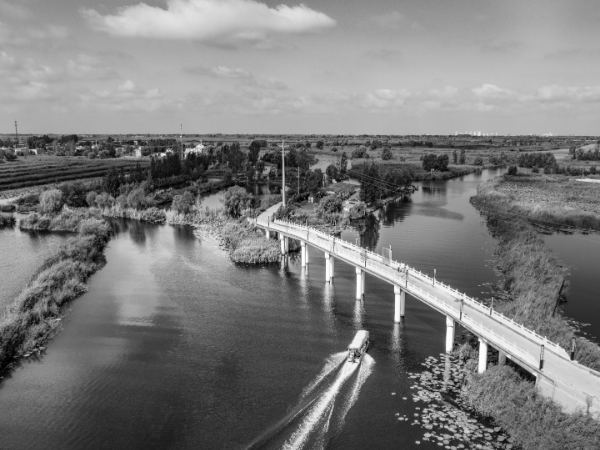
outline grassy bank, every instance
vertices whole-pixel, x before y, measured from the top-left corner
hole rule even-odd
[[[504,279],[500,299],[496,301],[495,308],[500,312],[562,346],[565,350],[570,351],[571,341],[575,334],[562,315],[558,306],[560,289],[567,276],[567,270],[549,249],[529,221],[514,215],[515,207],[511,200],[504,195],[496,195],[492,184],[485,184],[478,189],[478,194],[471,199],[472,204],[485,215],[490,233],[499,240],[496,252],[496,266]],[[588,367],[600,371],[600,347],[583,338],[576,337],[576,360]]]
[[[467,405],[484,416],[493,418],[494,422],[508,432],[515,441],[525,450],[533,450],[596,449],[600,448],[600,423],[592,417],[581,412],[570,414],[563,412],[560,406],[538,394],[534,384],[520,378],[513,369],[507,366],[493,366],[482,374],[470,373],[461,391],[461,396]]]
[[[488,201],[492,209],[501,209],[503,213],[524,217],[541,227],[553,229],[563,229],[576,228],[600,231],[600,184],[579,182],[562,175],[547,175],[522,172],[515,176],[507,175],[481,185],[478,190],[478,200],[479,208],[485,211]]]
[[[265,235],[257,229],[243,217],[239,219],[229,218],[222,209],[196,208],[186,214],[176,213],[170,210],[167,214],[167,223],[174,225],[187,225],[192,226],[218,239],[222,245],[228,252],[231,259],[236,263],[253,264],[259,264],[279,262],[281,254],[279,241],[272,239],[266,239]],[[290,251],[295,251],[300,247],[290,240]]]
[[[43,347],[58,328],[61,309],[64,305],[86,291],[86,280],[106,263],[103,252],[109,239],[109,228],[103,221],[91,218],[80,221],[78,229],[78,236],[71,238],[52,256],[46,260],[27,286],[13,302],[0,311],[0,370],[5,370],[17,359]]]
[[[421,164],[411,163],[402,163],[386,161],[380,161],[378,164],[383,179],[389,174],[399,172],[405,173],[410,175],[411,181],[432,180],[445,180],[462,176],[481,171],[485,167],[470,165],[449,165],[447,171],[438,171],[430,172],[424,170]],[[354,163],[348,173],[356,172],[360,173],[368,162],[362,163]]]

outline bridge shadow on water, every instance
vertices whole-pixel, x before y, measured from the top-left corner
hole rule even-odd
[[[261,435],[247,447],[248,450],[267,449],[283,449],[287,450],[308,449],[324,449],[331,440],[341,432],[346,415],[358,398],[362,386],[372,371],[375,362],[368,354],[364,355],[362,362],[358,364],[346,361],[346,351],[331,355],[327,358],[321,371],[303,391],[297,404],[280,420]]]

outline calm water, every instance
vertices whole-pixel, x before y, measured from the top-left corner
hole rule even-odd
[[[412,298],[407,298],[406,319],[400,326],[393,323],[393,287],[367,275],[365,300],[355,301],[355,269],[337,261],[333,285],[324,284],[323,256],[311,249],[309,270],[303,271],[295,257],[287,265],[252,268],[234,265],[212,239],[198,239],[189,228],[147,225],[132,221],[114,221],[115,235],[107,249],[107,266],[92,277],[88,292],[73,304],[59,336],[52,342],[42,360],[27,362],[0,385],[0,406],[6,413],[0,415],[0,447],[18,449],[145,448],[224,449],[248,448],[252,443],[278,449],[286,443],[304,443],[308,448],[353,449],[413,448],[423,435],[423,429],[397,420],[396,413],[411,417],[418,405],[410,401],[408,371],[420,371],[425,357],[443,352],[445,329],[444,317]],[[389,205],[379,216],[342,236],[378,250],[391,244],[395,258],[432,274],[476,297],[486,296],[482,284],[496,279],[488,262],[494,244],[468,200],[478,184],[496,173],[486,173],[448,182],[423,183],[411,200]],[[372,343],[367,358],[357,370],[345,367],[341,354],[359,328],[369,329]],[[12,232],[0,234],[0,242],[14,239]],[[434,443],[421,441],[420,448],[439,448]]]
[[[66,237],[65,235],[44,233],[28,233],[19,231],[17,227],[11,228],[0,228],[0,307],[13,300],[23,289],[47,257],[52,254],[55,250]]]
[[[582,330],[586,336],[599,343],[600,335],[600,299],[598,295],[598,279],[600,259],[600,234],[585,235],[577,234],[570,235],[554,234],[544,237],[546,244],[569,269],[569,277],[570,285],[567,294],[567,303],[562,307],[566,316],[573,319],[583,325]]]

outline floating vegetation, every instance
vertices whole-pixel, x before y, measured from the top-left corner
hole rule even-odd
[[[504,432],[501,428],[488,423],[474,415],[460,397],[460,391],[469,372],[465,363],[455,356],[441,354],[442,358],[429,357],[421,364],[427,369],[421,373],[409,372],[408,376],[414,383],[409,387],[413,391],[412,400],[418,405],[412,419],[411,425],[420,425],[425,431],[421,440],[414,443],[418,444],[422,441],[435,443],[440,447],[453,450],[460,449],[482,449],[487,450],[510,449],[515,447],[514,440]],[[398,421],[408,421],[407,415],[401,416],[397,413]]]

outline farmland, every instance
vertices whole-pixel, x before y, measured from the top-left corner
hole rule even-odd
[[[115,166],[119,168],[123,167],[127,171],[138,163],[143,167],[149,166],[149,159],[117,159],[91,160],[81,157],[33,156],[29,157],[19,157],[16,161],[0,164],[0,191],[80,179],[104,176],[108,168]]]

